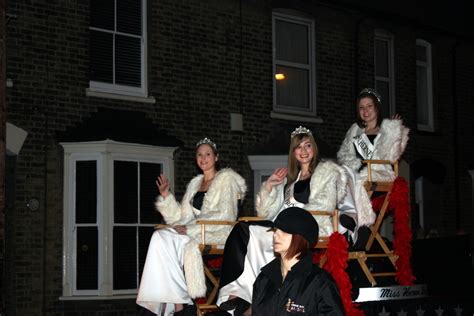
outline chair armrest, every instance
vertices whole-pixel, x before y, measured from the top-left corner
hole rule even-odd
[[[195,222],[197,223],[195,224],[204,225],[233,225],[237,222],[233,221],[229,221],[215,220],[199,220]]]
[[[235,221],[215,220],[199,220],[195,222],[197,223],[195,224],[201,225],[201,239],[200,243],[202,247],[203,246],[207,244],[206,241],[206,235],[205,233],[206,229],[205,229],[207,225],[211,226],[226,225],[232,226],[236,223]]]
[[[380,164],[391,165],[397,178],[399,171],[398,161],[393,162],[388,160],[363,160],[362,162],[363,164],[367,164],[367,169],[368,175],[367,173],[368,178],[367,181],[372,182],[372,172],[371,168],[372,164]]]
[[[398,162],[393,162],[389,160],[362,160],[362,163],[369,164],[367,163],[376,164],[388,164],[393,165]]]
[[[259,221],[265,220],[265,218],[264,217],[252,216],[247,216],[243,217],[239,217],[238,220],[238,221],[242,222]]]
[[[156,224],[154,227],[155,230],[160,229],[171,227],[173,227],[167,224]]]

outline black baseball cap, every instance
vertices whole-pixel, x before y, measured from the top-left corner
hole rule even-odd
[[[319,228],[318,224],[310,212],[298,207],[290,207],[280,212],[276,219],[274,220],[273,225],[274,228],[277,228],[287,233],[293,234],[297,234],[301,235],[311,244],[315,243],[318,239],[319,232]]]

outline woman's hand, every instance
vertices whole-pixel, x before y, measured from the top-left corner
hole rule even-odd
[[[271,175],[267,180],[265,184],[265,189],[270,193],[273,187],[273,186],[278,185],[284,182],[284,180],[288,172],[288,168],[277,168]]]
[[[186,226],[182,225],[178,225],[173,227],[176,231],[178,234],[185,235],[187,234],[187,231]]]
[[[165,198],[169,195],[169,190],[170,184],[169,186],[169,181],[165,175],[163,174],[161,174],[158,178],[157,176],[156,184],[159,192],[162,197]]]
[[[401,120],[402,119],[400,115],[399,114],[396,114],[392,115],[391,119],[394,120]]]

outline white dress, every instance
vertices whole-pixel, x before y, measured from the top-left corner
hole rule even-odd
[[[170,314],[174,310],[174,303],[192,304],[192,300],[188,292],[185,278],[183,273],[184,257],[184,250],[191,238],[186,235],[180,235],[173,228],[158,229],[154,232],[150,242],[137,298],[137,304],[159,315],[166,309],[165,315]],[[173,304],[164,304],[171,301]]]
[[[340,148],[337,154],[338,162],[345,167],[348,179],[348,192],[347,196],[352,196],[356,210],[365,210],[365,212],[359,212],[353,217],[356,222],[357,228],[372,225],[376,217],[372,210],[372,205],[363,184],[367,179],[367,167],[362,165],[361,159],[387,160],[394,162],[398,160],[405,150],[408,139],[409,128],[404,127],[401,120],[392,120],[386,119],[382,121],[378,134],[371,143],[364,130],[355,123],[350,127]],[[389,165],[374,164],[372,167],[372,181],[393,181],[395,177],[393,170]],[[351,235],[353,240],[357,241],[357,229]]]
[[[198,190],[204,176],[199,175],[191,180],[181,203],[177,203],[172,194],[165,198],[159,197],[155,205],[163,216],[167,224],[172,226],[179,225],[186,225],[187,235],[178,234],[173,228],[158,229],[153,234],[149,246],[137,297],[136,303],[156,314],[171,315],[174,311],[174,304],[193,304],[192,298],[205,296],[206,290],[206,285],[201,254],[198,247],[201,230],[201,226],[194,223],[199,219],[236,221],[238,210],[238,201],[244,197],[246,189],[245,181],[242,177],[230,169],[223,169],[216,174],[203,200],[201,210],[195,209],[191,204],[192,199]],[[214,243],[224,243],[230,230],[229,226],[224,225],[206,228],[206,241]]]

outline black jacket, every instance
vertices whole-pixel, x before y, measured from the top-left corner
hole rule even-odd
[[[344,311],[338,288],[330,275],[325,271],[312,263],[310,255],[306,255],[297,263],[291,268],[282,284],[282,278],[280,266],[280,258],[277,258],[262,268],[261,272],[254,283],[252,305],[252,316],[283,315],[328,315],[335,316],[344,315]]]

